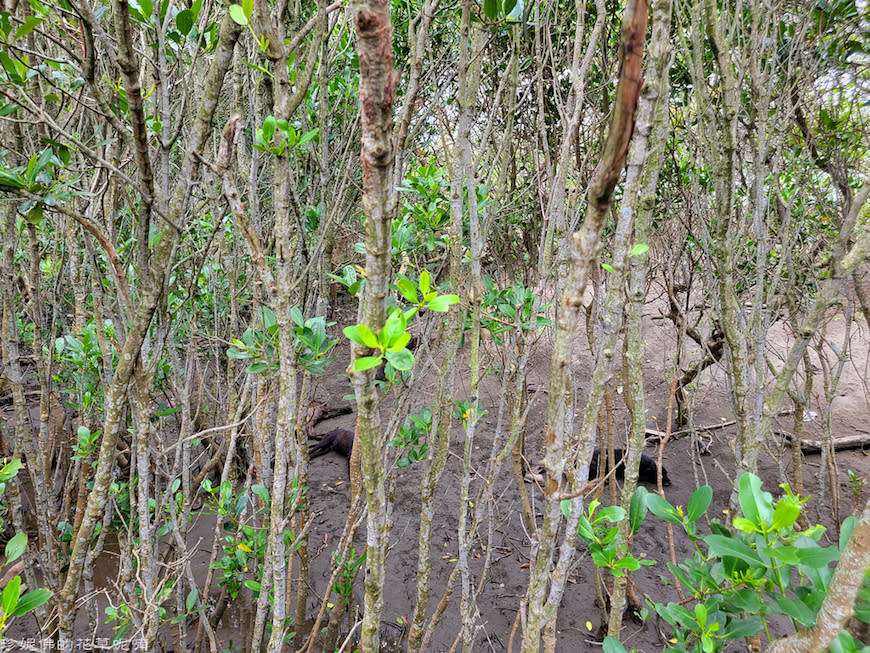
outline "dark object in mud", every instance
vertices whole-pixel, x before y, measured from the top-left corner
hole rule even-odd
[[[329,406],[321,402],[315,400],[308,406],[306,421],[306,432],[309,439],[314,438],[314,429],[319,422],[346,414],[351,413],[352,409],[350,406],[336,407]]]
[[[339,428],[328,432],[321,437],[314,446],[309,449],[309,458],[313,459],[331,452],[335,452],[347,458],[348,474],[350,466],[350,458],[353,446],[354,436],[354,432],[344,429]]]
[[[638,477],[639,481],[653,484],[657,483],[657,465],[655,460],[650,456],[642,452],[639,468]],[[616,467],[615,472],[617,479],[624,479],[624,449],[618,448],[614,450],[614,456],[616,460]],[[591,481],[597,478],[598,472],[600,453],[599,448],[595,448],[590,462],[588,480]],[[662,466],[662,486],[670,486],[671,482],[666,469]]]

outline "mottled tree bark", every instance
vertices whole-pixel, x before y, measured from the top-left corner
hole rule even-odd
[[[571,369],[572,345],[579,324],[583,293],[601,246],[601,234],[617,182],[622,172],[632,134],[641,86],[642,59],[648,16],[648,4],[641,0],[627,3],[620,36],[620,73],[608,134],[600,161],[587,192],[588,208],[582,228],[572,236],[572,262],[565,290],[559,302],[557,328],[551,363],[548,396],[545,466],[547,473],[543,522],[533,541],[531,573],[525,600],[527,611],[522,647],[523,653],[538,653],[546,625],[555,619],[569,571],[573,562],[579,516],[583,510],[583,501],[577,497],[572,500],[563,541],[559,548],[557,540],[562,520],[560,502],[567,488],[565,475],[570,472],[572,489],[576,490],[580,478],[585,478],[594,443],[590,437],[579,442],[579,468],[571,468],[574,456],[570,441],[573,411]],[[555,643],[550,635],[544,640],[545,650],[553,650]],[[597,407],[587,407],[587,414],[593,409],[597,415]]]
[[[394,155],[392,139],[392,110],[397,79],[393,69],[392,28],[388,0],[365,0],[352,5],[360,72],[359,91],[361,114],[363,205],[366,222],[366,282],[361,322],[376,332],[384,325],[390,272],[391,220],[395,208],[390,201],[389,186]],[[359,372],[351,364],[349,371],[356,395],[358,415],[354,448],[358,450],[367,510],[367,534],[364,611],[360,644],[363,653],[379,651],[379,627],[384,598],[385,566],[389,532],[389,524],[384,473],[384,452],[385,442],[378,410],[379,403],[374,382],[374,370]],[[368,348],[353,344],[352,360],[369,354]]]
[[[633,228],[633,243],[648,244],[650,225],[659,175],[665,159],[665,148],[670,127],[667,110],[669,102],[669,73],[673,57],[670,42],[671,0],[656,0],[652,10],[652,27],[646,76],[639,104],[636,129],[629,156],[624,194],[620,212],[620,222],[631,217]],[[646,283],[648,271],[648,255],[644,253],[628,258],[626,274],[628,288],[624,364],[625,370],[625,400],[631,414],[631,439],[625,463],[625,481],[621,497],[621,505],[628,512],[632,495],[636,489],[640,459],[645,442],[646,417],[642,364],[646,350],[641,327],[643,306],[646,299]],[[615,578],[611,595],[608,635],[619,639],[628,583],[628,571],[625,575]],[[619,524],[621,540],[630,546],[630,526],[627,519]]]

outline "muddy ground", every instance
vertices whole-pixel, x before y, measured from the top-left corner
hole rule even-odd
[[[708,515],[720,517],[731,491],[734,463],[731,442],[736,432],[723,370],[713,367],[699,379],[694,402],[694,424],[708,444],[709,456],[692,455],[692,437],[685,435],[669,440],[664,452],[664,464],[674,484],[664,490],[670,503],[685,505],[697,485],[710,484],[715,494]],[[475,651],[507,651],[510,632],[527,585],[529,540],[522,523],[516,487],[509,462],[502,468],[494,515],[495,530],[493,563],[478,604],[483,623],[476,637]],[[394,624],[411,618],[415,594],[420,471],[414,467],[398,470],[384,622]],[[824,396],[815,397],[804,425],[805,437],[821,439],[827,418],[835,438],[870,432],[870,408],[868,388],[868,333],[858,321],[851,323],[850,354],[831,405],[830,415],[826,415]],[[567,652],[600,650],[601,633],[606,624],[595,600],[589,554],[583,552],[564,597],[558,620],[558,650]],[[433,589],[430,605],[437,602],[454,565],[463,432],[460,424],[453,429],[451,444],[452,455],[437,497],[439,509],[432,543]],[[644,373],[649,428],[665,430],[670,379],[663,371],[671,368],[676,340],[672,326],[651,309],[643,320],[647,349]],[[340,536],[349,499],[344,460],[333,454],[311,462],[311,505],[319,514],[312,536],[312,544]],[[675,591],[659,579],[667,570],[668,542],[665,524],[650,514],[635,538],[635,551],[660,562],[632,575],[638,589],[655,600],[676,600]],[[540,454],[547,402],[546,385],[549,369],[549,343],[540,341],[532,358],[529,382],[533,395],[527,430],[528,456],[534,462]],[[829,527],[828,543],[836,543],[832,492],[827,482],[820,486],[820,455],[804,456],[805,491],[812,495],[805,514]],[[791,447],[780,437],[771,439],[764,449],[758,470],[765,489],[777,495],[779,484],[791,479]],[[837,452],[836,460],[839,482],[839,521],[856,509],[856,499],[851,490],[847,470],[853,470],[861,479],[870,476],[870,461],[861,449]],[[494,374],[484,379],[480,399],[489,413],[478,426],[474,448],[481,460],[488,456],[495,428],[500,386]],[[663,650],[654,619],[642,625],[628,620],[622,637],[625,644],[643,652]],[[431,651],[449,651],[460,628],[458,590],[436,633]],[[587,390],[592,357],[578,342],[575,376],[580,398]],[[841,349],[845,332],[843,316],[835,316],[825,334],[834,347]],[[349,387],[332,379],[318,388],[319,399],[332,401]],[[620,397],[616,397],[616,441],[626,436],[629,420]],[[770,334],[770,351],[783,352],[792,342],[785,330],[775,327]],[[674,549],[678,561],[693,554],[687,538],[675,530]],[[328,574],[328,548],[316,565],[314,580],[325,585]],[[317,428],[321,433],[338,426],[353,429],[353,415],[325,422]],[[793,415],[783,414],[775,427],[779,433],[793,432]],[[821,393],[825,374],[818,357],[814,355],[816,393]],[[455,397],[466,398],[469,391],[467,379],[460,374]],[[435,380],[430,376],[423,394],[432,397]],[[582,401],[577,404],[575,424],[580,424]],[[528,485],[533,500],[539,502],[541,494]],[[657,443],[649,441],[646,452],[654,455]],[[362,595],[359,583],[354,597],[361,603]],[[392,399],[384,399],[386,416]],[[519,634],[515,635],[514,650],[518,650]],[[601,501],[610,502],[606,488]]]
[[[674,484],[664,490],[670,503],[684,505],[699,484],[709,484],[715,492],[709,515],[722,514],[732,486],[733,460],[730,443],[735,433],[723,371],[714,366],[699,379],[694,397],[694,423],[708,444],[709,456],[694,455],[691,436],[674,437],[664,449],[664,463]],[[509,462],[501,468],[493,511],[492,565],[478,603],[482,624],[475,637],[475,651],[508,651],[510,633],[528,581],[529,538],[522,523],[516,486]],[[383,623],[384,651],[404,649],[402,624],[410,621],[415,597],[420,464],[396,470],[395,499]],[[826,368],[814,354],[816,392],[805,428],[807,437],[820,439],[827,419],[836,438],[870,432],[868,377],[870,340],[860,318],[851,324],[850,354],[827,414],[822,389]],[[316,516],[311,535],[313,589],[309,615],[315,615],[329,575],[329,560],[343,529],[350,493],[344,459],[332,453],[311,462],[310,504]],[[582,550],[558,614],[558,650],[567,652],[598,651],[605,618],[595,603],[590,556]],[[429,614],[441,596],[457,554],[457,523],[463,432],[460,422],[451,433],[451,456],[436,498],[438,509],[432,541],[433,574]],[[808,518],[828,525],[828,542],[836,542],[835,516],[841,521],[856,508],[856,499],[850,489],[847,469],[864,478],[870,477],[870,459],[860,449],[840,452],[835,457],[840,490],[838,511],[829,486],[820,482],[820,455],[804,456],[806,490],[813,496],[807,506]],[[644,373],[649,428],[665,430],[672,361],[676,340],[673,328],[651,307],[643,320],[647,349]],[[635,551],[659,562],[632,575],[638,589],[655,600],[675,600],[675,591],[659,579],[667,570],[668,542],[665,524],[650,514],[635,538]],[[529,381],[531,402],[527,432],[527,454],[533,463],[540,457],[547,401],[546,386],[549,369],[549,341],[544,337],[536,344],[530,363]],[[497,374],[489,374],[481,385],[481,401],[489,413],[478,425],[474,448],[477,462],[488,458],[495,431],[501,387]],[[763,452],[759,470],[765,489],[776,494],[778,484],[791,478],[791,456],[781,438],[772,438]],[[350,387],[343,373],[347,360],[338,360],[317,383],[315,398],[333,405],[346,405]],[[654,619],[642,624],[627,619],[622,641],[644,653],[663,649]],[[434,635],[429,651],[449,651],[460,629],[458,589]],[[436,381],[433,358],[425,347],[418,355],[419,374],[413,388],[415,409],[431,401]],[[575,421],[579,425],[592,359],[581,336],[576,347],[575,378],[578,398]],[[204,514],[192,534],[202,538],[194,562],[200,582],[204,577],[214,519]],[[112,553],[106,552],[97,571],[97,582],[106,594],[86,599],[98,602],[102,614],[104,595],[112,596]],[[231,608],[224,617],[220,634],[227,650],[238,650],[237,613]],[[845,325],[842,315],[833,317],[826,331],[829,354],[842,349]],[[774,327],[768,342],[771,352],[784,352],[792,342],[784,329]],[[617,393],[615,427],[618,442],[628,430],[628,415]],[[319,434],[337,427],[353,429],[355,414],[326,421],[316,427]],[[692,554],[688,540],[675,530],[674,547],[678,561]],[[33,625],[22,619],[9,631],[10,638],[31,636]],[[469,396],[467,373],[458,373],[455,399]],[[485,365],[501,366],[498,349],[489,341]],[[385,424],[396,404],[395,394],[386,394],[382,405]],[[784,414],[775,430],[790,433],[793,429],[793,416]],[[362,604],[362,582],[358,577],[353,597],[358,606]],[[534,505],[540,506],[540,491],[527,484]],[[84,636],[88,623],[83,609],[79,621]],[[472,569],[480,571],[478,545]],[[364,524],[356,537],[360,545],[364,542]],[[650,440],[646,452],[653,455],[656,444]],[[112,630],[104,625],[100,636],[111,636]],[[601,501],[609,503],[609,491],[605,488]],[[459,355],[467,360],[467,346]],[[518,651],[519,631],[513,647]]]

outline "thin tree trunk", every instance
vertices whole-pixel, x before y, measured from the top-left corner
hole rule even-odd
[[[363,208],[366,220],[366,282],[361,322],[377,333],[383,325],[386,314],[386,300],[390,275],[391,220],[394,210],[389,199],[389,187],[394,156],[392,140],[392,109],[397,79],[393,67],[392,30],[389,0],[361,0],[352,8],[360,70],[359,93],[361,107]],[[357,372],[352,363],[349,372],[356,396],[358,415],[354,449],[358,451],[366,500],[367,514],[365,594],[360,646],[363,653],[374,653],[380,649],[379,628],[384,599],[383,594],[386,577],[385,567],[390,525],[384,475],[384,455],[385,439],[382,431],[373,371]],[[356,344],[352,345],[352,361],[369,354],[367,348]]]
[[[574,459],[570,439],[573,411],[571,369],[572,345],[579,323],[583,293],[601,245],[601,234],[617,182],[622,172],[633,129],[640,89],[643,50],[647,24],[648,6],[645,0],[627,2],[620,38],[620,73],[609,131],[599,165],[589,187],[587,215],[581,230],[572,236],[572,263],[567,284],[558,306],[558,319],[549,380],[545,465],[547,473],[543,522],[532,545],[532,564],[526,599],[527,613],[522,646],[524,653],[538,653],[545,625],[555,618],[574,555],[577,525],[584,504],[578,497],[572,500],[558,561],[553,560],[557,550],[556,540],[562,521],[560,504],[565,488],[565,475],[569,461]],[[580,441],[581,454],[579,472],[580,478],[587,471],[593,443]],[[574,477],[572,485],[579,483]]]
[[[637,123],[630,153],[621,213],[633,213],[633,242],[647,245],[657,183],[664,160],[666,143],[670,125],[667,112],[670,91],[669,72],[673,58],[670,44],[671,0],[656,0],[652,10],[652,26],[647,69],[643,91],[639,102]],[[626,384],[625,398],[632,417],[631,440],[625,465],[625,479],[621,502],[627,514],[632,496],[636,488],[640,458],[645,443],[646,415],[642,366],[645,350],[641,324],[642,311],[646,295],[646,282],[648,270],[648,255],[644,253],[628,258],[628,301],[625,355]],[[614,579],[608,628],[608,635],[619,639],[628,583],[628,573]],[[619,524],[621,540],[630,545],[630,526],[627,519]]]

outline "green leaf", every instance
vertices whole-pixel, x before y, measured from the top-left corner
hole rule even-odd
[[[507,17],[509,17],[513,11],[517,3],[517,0],[505,0],[503,6],[503,14]]]
[[[43,206],[42,202],[37,202],[33,207],[28,213],[26,217],[27,221],[34,225],[39,226],[43,219]]]
[[[647,513],[646,497],[649,493],[645,487],[639,486],[633,495],[630,503],[629,520],[632,534],[636,533]]]
[[[430,283],[430,275],[428,270],[424,269],[421,273],[419,279],[419,284],[420,292],[425,296],[429,291],[431,286]]]
[[[831,642],[830,647],[830,653],[858,653],[857,645],[851,634],[847,631],[843,630],[838,635],[836,639]],[[864,647],[861,653],[865,653],[869,647]]]
[[[0,596],[0,605],[5,615],[12,615],[17,605],[19,597],[20,591],[21,580],[20,576],[14,576],[7,584]]]
[[[58,145],[58,155],[64,165],[68,165],[71,159],[71,155],[70,148],[64,145]]]
[[[751,547],[735,538],[718,535],[710,535],[703,538],[709,549],[711,555],[724,557],[727,556],[738,558],[752,565],[763,565],[764,563],[758,555]]]
[[[484,0],[484,5],[483,7],[485,15],[492,20],[496,20],[498,13],[498,7],[499,3],[498,0]]]
[[[259,311],[259,315],[263,323],[264,328],[269,329],[277,325],[277,320],[276,316],[274,312],[270,307],[264,306]]]
[[[5,464],[0,471],[0,483],[5,483],[12,479],[24,465],[20,459],[16,458]]]
[[[711,487],[706,485],[698,488],[692,495],[689,500],[687,507],[687,517],[689,521],[695,521],[704,514],[711,502],[713,495],[713,491]]]
[[[615,568],[628,570],[629,571],[635,571],[640,568],[640,562],[633,556],[627,556],[615,562]]]
[[[243,8],[239,5],[233,4],[235,5],[230,5],[229,10],[230,16],[234,22],[242,26],[247,26],[249,22],[248,19],[245,15]]]
[[[251,580],[247,580],[243,582],[245,586],[255,592],[259,592],[261,588],[261,584],[259,582]]]
[[[745,637],[750,637],[761,631],[764,626],[764,620],[760,617],[748,617],[745,619],[736,619],[729,624],[722,636],[728,639],[742,639]]]
[[[51,163],[55,160],[53,152],[50,148],[41,150],[34,164],[32,158],[28,168],[28,177],[31,184],[35,183],[39,174]]]
[[[838,560],[840,556],[840,552],[834,547],[829,547],[823,548],[815,545],[811,547],[797,549],[800,564],[816,569],[827,567],[830,563]]]
[[[262,130],[264,140],[267,142],[271,141],[272,137],[274,134],[276,127],[276,121],[273,115],[265,117]]]
[[[359,334],[359,325],[353,325],[343,328],[343,333],[348,339],[357,344],[365,346]]]
[[[707,610],[705,605],[701,603],[697,603],[694,607],[694,611],[695,617],[698,623],[702,627],[706,625],[707,617]]]
[[[185,9],[176,14],[176,25],[178,30],[182,35],[187,36],[193,26],[194,20],[193,12],[189,9]]]
[[[33,15],[32,15],[27,18],[24,24],[19,27],[15,34],[14,39],[16,40],[31,33],[39,24],[43,22],[43,19]]]
[[[789,565],[796,565],[800,563],[800,559],[796,547],[790,546],[781,546],[783,547],[763,548],[761,552],[774,559]]]
[[[249,20],[252,15],[253,11],[253,0],[242,0],[242,6],[245,15]]]
[[[761,531],[759,526],[753,521],[744,517],[734,517],[733,524],[735,528],[746,533],[760,533]]]
[[[397,286],[403,297],[410,303],[415,304],[419,301],[416,288],[412,281],[403,277],[398,279]]]
[[[753,613],[760,612],[764,605],[753,588],[745,588],[743,589],[733,590],[730,596],[723,601],[721,605],[723,610],[733,612],[740,612]]]
[[[650,511],[661,519],[676,524],[680,524],[681,520],[675,508],[666,500],[657,494],[649,493],[646,498],[646,504]]]
[[[603,523],[605,521],[612,523],[617,523],[625,518],[625,510],[619,506],[609,506],[604,508],[597,513],[593,522],[595,524]]]
[[[357,325],[359,338],[364,346],[374,349],[379,349],[380,346],[376,335],[367,325],[363,324]]]
[[[269,368],[269,364],[265,362],[256,362],[245,368],[245,372],[251,374],[259,374],[268,370]]]
[[[5,548],[6,564],[8,564],[20,557],[25,551],[27,544],[27,534],[21,531],[11,538],[7,543]]]
[[[775,508],[771,526],[773,530],[779,530],[783,528],[791,528],[794,524],[800,515],[801,510],[799,504],[795,499],[787,497],[782,497],[777,503]]]
[[[814,625],[816,618],[816,612],[812,610],[800,600],[789,598],[778,594],[774,594],[773,598],[782,610],[784,614],[795,620],[806,628]]]
[[[614,273],[614,269],[611,265],[604,263],[602,263],[602,268],[606,270],[607,272]]]
[[[628,256],[633,257],[639,256],[646,253],[649,249],[649,245],[641,243],[637,243],[639,244],[635,244]]]
[[[368,356],[359,358],[354,361],[354,368],[358,371],[364,371],[379,366],[383,361],[382,356]]]
[[[301,146],[313,138],[316,137],[319,132],[319,128],[315,128],[301,136],[297,144]]]
[[[380,334],[380,344],[385,347],[389,347],[393,346],[401,335],[405,332],[406,322],[404,315],[401,310],[394,310],[388,317]]]
[[[399,337],[391,346],[387,348],[387,351],[397,352],[405,349],[406,345],[410,342],[411,334],[406,331],[402,333]]]
[[[459,302],[459,297],[454,294],[447,294],[443,295],[439,295],[427,303],[426,307],[430,310],[437,312],[445,312],[449,306]]]
[[[143,15],[146,20],[149,20],[153,12],[153,7],[152,0],[139,0],[139,2]]]
[[[407,349],[403,349],[398,351],[387,351],[385,355],[389,363],[396,369],[402,371],[410,370],[414,364],[414,355]]]
[[[269,491],[267,487],[261,484],[255,484],[251,486],[251,492],[260,499],[260,500],[264,505],[268,505],[270,501],[270,495]]]
[[[11,81],[15,84],[20,85],[24,83],[25,79],[23,75],[21,75],[15,62],[5,51],[0,51],[0,65],[2,65],[5,70],[10,81]]]
[[[19,598],[16,606],[12,614],[15,617],[21,617],[37,607],[47,602],[52,597],[52,592],[46,589],[39,588],[28,592]]]
[[[857,518],[850,514],[843,522],[840,529],[839,546],[841,553],[845,548],[857,523]]]
[[[757,525],[759,529],[771,523],[773,512],[772,497],[769,493],[762,491],[759,477],[747,471],[740,479],[738,496],[742,511],[745,517]]]
[[[375,349],[380,348],[376,337],[370,328],[362,324],[345,327],[343,330],[344,335],[353,342],[360,345]]]
[[[198,588],[193,588],[188,594],[185,601],[185,607],[187,612],[191,612],[195,606],[198,599]]]

